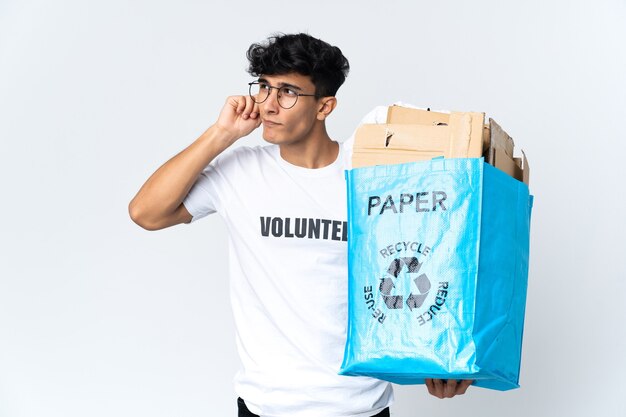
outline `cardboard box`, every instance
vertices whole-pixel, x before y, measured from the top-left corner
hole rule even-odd
[[[426,160],[441,156],[448,158],[478,158],[483,156],[486,162],[528,185],[529,177],[528,162],[524,153],[519,157],[514,157],[514,141],[492,118],[486,125],[484,113],[472,112],[460,112],[442,113],[394,105],[388,107],[386,124],[363,124],[356,131],[353,152],[353,167],[405,163]]]
[[[353,168],[375,165],[411,162],[430,159],[439,156],[451,158],[477,158],[483,156],[483,135],[484,113],[454,112],[447,114],[415,109],[401,108],[397,106],[391,106],[386,124],[364,124],[357,129],[353,151]]]

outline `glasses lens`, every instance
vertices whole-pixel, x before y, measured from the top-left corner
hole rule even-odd
[[[296,92],[291,89],[287,87],[281,87],[278,92],[278,101],[280,106],[286,109],[293,107],[296,103],[298,96]]]
[[[270,90],[268,86],[264,84],[254,83],[250,84],[249,93],[250,95],[256,103],[260,103],[266,100],[269,94]]]

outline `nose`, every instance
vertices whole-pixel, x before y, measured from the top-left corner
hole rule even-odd
[[[279,111],[278,96],[278,88],[271,88],[269,95],[265,101],[261,105],[267,113],[274,114]],[[274,93],[275,90],[275,95]]]

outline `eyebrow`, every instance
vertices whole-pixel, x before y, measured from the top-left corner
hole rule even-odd
[[[283,87],[287,87],[299,90],[300,92],[303,89],[295,85],[289,83],[279,82],[278,85],[279,88]],[[264,78],[260,78],[256,81],[261,82],[263,82],[269,84],[271,84]]]

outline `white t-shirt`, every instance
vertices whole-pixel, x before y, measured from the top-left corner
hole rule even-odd
[[[394,401],[390,383],[370,378],[337,375],[342,361],[346,335],[347,313],[347,207],[344,171],[349,165],[349,155],[342,144],[337,160],[328,166],[316,170],[299,167],[283,161],[277,145],[233,148],[219,156],[203,171],[183,202],[194,221],[216,211],[225,219],[229,232],[230,294],[236,328],[237,347],[243,365],[235,380],[235,390],[253,413],[272,417],[287,416],[294,417],[373,416]]]

